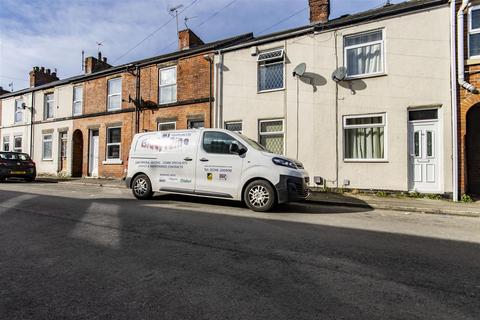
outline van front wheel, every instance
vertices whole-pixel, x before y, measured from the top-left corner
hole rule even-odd
[[[136,176],[133,181],[132,184],[132,191],[134,196],[138,199],[142,200],[149,199],[151,198],[153,194],[152,187],[150,180],[146,175],[142,174]]]
[[[244,200],[246,204],[251,210],[259,212],[264,212],[270,210],[275,204],[275,193],[273,188],[267,181],[261,180],[256,180],[250,183],[249,183],[244,192]]]

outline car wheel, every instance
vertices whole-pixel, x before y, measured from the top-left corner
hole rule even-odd
[[[244,192],[244,200],[246,204],[251,210],[259,212],[264,212],[269,210],[273,208],[275,204],[275,192],[272,186],[267,181],[261,180],[256,180],[250,183],[249,183]]]
[[[146,175],[142,174],[136,176],[133,181],[132,184],[132,190],[133,194],[136,198],[141,200],[150,199],[153,195],[152,186],[150,180]]]

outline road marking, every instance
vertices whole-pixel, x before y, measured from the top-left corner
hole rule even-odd
[[[3,210],[2,211],[8,211],[3,209],[8,209],[15,208],[23,203],[23,202],[37,197],[36,195],[30,194],[22,194],[24,195],[17,196],[9,199],[0,203],[0,207],[1,206]],[[3,212],[0,212],[0,213],[1,214]]]

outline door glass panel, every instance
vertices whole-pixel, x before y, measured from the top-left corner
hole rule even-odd
[[[419,157],[420,155],[420,132],[418,131],[417,130],[414,134],[414,155],[415,157]]]
[[[427,155],[428,157],[432,157],[433,155],[433,132],[431,131],[427,131],[426,133],[427,137],[426,141],[427,145]]]

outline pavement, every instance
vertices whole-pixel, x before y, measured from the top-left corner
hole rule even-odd
[[[138,201],[132,197],[130,190],[88,184],[7,182],[0,185],[0,319],[302,319],[477,319],[480,312],[480,219],[472,217],[422,214],[369,208],[320,205],[311,202],[283,205],[268,213],[255,213],[236,202],[160,194],[150,201]]]
[[[312,193],[308,199],[308,202],[317,203],[326,205],[347,206],[363,208],[369,208],[408,212],[415,212],[429,214],[438,214],[463,216],[480,217],[480,202],[467,203],[455,202],[444,199],[437,200],[420,198],[386,196],[382,197],[371,194],[364,194],[323,192],[317,191]],[[77,185],[93,185],[114,188],[126,188],[124,181],[116,179],[95,179],[89,178],[67,179],[44,178],[40,177],[38,181],[50,182],[54,182]]]

